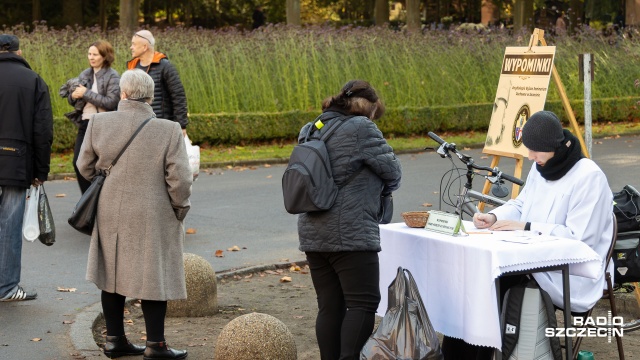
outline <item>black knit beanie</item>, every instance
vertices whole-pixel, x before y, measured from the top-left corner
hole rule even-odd
[[[540,111],[533,114],[526,122],[522,131],[522,141],[529,150],[540,152],[554,152],[562,143],[564,139],[563,129],[560,121],[554,113],[549,111]]]

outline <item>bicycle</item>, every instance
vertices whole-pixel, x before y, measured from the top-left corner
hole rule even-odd
[[[503,185],[503,179],[521,186],[525,183],[517,178],[504,173],[497,167],[492,168],[484,166],[477,165],[471,156],[462,153],[457,150],[455,143],[448,143],[433,132],[429,132],[428,136],[440,145],[436,152],[443,158],[448,158],[452,163],[452,168],[443,175],[440,186],[440,210],[442,207],[442,202],[450,206],[455,208],[455,213],[461,217],[465,214],[472,218],[474,213],[480,212],[476,204],[478,201],[493,206],[500,206],[507,202],[496,197],[481,193],[472,189],[473,178],[477,175],[481,176],[490,182],[493,188],[492,193],[499,197],[504,197],[508,195],[508,191]],[[454,205],[451,194],[453,184],[457,181],[461,182],[462,176],[466,176],[466,183],[460,187],[459,191],[454,195],[457,199]],[[464,175],[459,172],[464,168],[457,168],[450,153],[452,153],[466,165],[466,172]],[[448,173],[450,177],[445,186],[443,191],[442,184]],[[458,177],[452,178],[454,172],[458,173]],[[445,194],[449,199],[449,203],[445,198]]]

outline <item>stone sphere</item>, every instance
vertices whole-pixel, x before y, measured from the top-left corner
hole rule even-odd
[[[229,322],[222,330],[217,339],[215,354],[215,360],[297,360],[297,350],[293,336],[284,323],[271,315],[259,313],[250,313],[238,317]]]
[[[185,253],[183,256],[186,282],[187,296],[187,300],[182,300],[168,301],[167,312],[166,316],[171,317],[200,317],[213,315],[218,312],[217,287],[217,282],[215,272],[209,262],[203,258],[195,254]]]

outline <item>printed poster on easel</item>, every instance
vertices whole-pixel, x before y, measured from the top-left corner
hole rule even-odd
[[[522,128],[532,114],[544,108],[554,61],[556,46],[534,46],[532,47],[507,47],[504,56],[496,95],[484,149],[483,153],[515,158],[528,156],[528,151],[522,143]]]

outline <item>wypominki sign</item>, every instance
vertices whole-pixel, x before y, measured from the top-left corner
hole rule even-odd
[[[532,47],[506,47],[499,81],[488,131],[483,152],[497,155],[518,154],[524,157],[528,156],[528,151],[522,143],[522,129],[531,115],[536,112],[544,109],[555,53],[555,46],[536,46]]]

